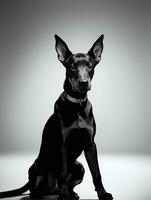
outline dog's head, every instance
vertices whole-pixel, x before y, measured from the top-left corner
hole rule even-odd
[[[103,41],[104,35],[101,35],[96,41],[88,52],[87,54],[80,53],[74,54],[72,54],[67,45],[58,35],[55,35],[56,43],[56,49],[58,56],[58,58],[65,67],[66,69],[66,83],[67,81],[69,85],[70,84],[72,91],[76,93],[85,93],[89,90],[91,89],[91,81],[93,77],[94,71],[95,66],[98,64],[101,59],[101,54],[103,50]]]

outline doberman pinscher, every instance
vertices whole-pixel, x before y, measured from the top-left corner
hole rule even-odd
[[[60,200],[76,200],[80,198],[73,190],[75,186],[82,182],[84,174],[84,167],[77,159],[83,150],[92,175],[94,186],[100,200],[112,200],[113,198],[111,194],[106,192],[103,185],[98,163],[96,145],[94,141],[96,126],[91,104],[87,97],[87,93],[91,88],[91,83],[94,73],[94,69],[101,59],[101,54],[103,50],[103,41],[104,35],[101,35],[93,45],[87,54],[80,53],[72,54],[67,45],[58,35],[55,35],[56,43],[56,49],[58,56],[58,58],[64,66],[66,70],[66,76],[64,84],[64,90],[56,102],[54,108],[54,113],[48,120],[43,131],[42,142],[39,154],[33,165],[29,168],[29,180],[27,184],[21,188],[14,190],[0,193],[0,197],[5,197],[18,195],[28,190],[29,188],[31,199],[41,198],[45,195],[56,194]]]

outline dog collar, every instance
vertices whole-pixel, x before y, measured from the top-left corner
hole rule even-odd
[[[78,98],[71,97],[70,95],[66,93],[66,98],[73,103],[81,104],[87,100],[87,96],[83,98],[78,99]]]

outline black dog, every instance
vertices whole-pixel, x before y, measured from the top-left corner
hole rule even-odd
[[[80,197],[73,191],[74,187],[82,181],[84,174],[84,168],[82,164],[77,161],[77,159],[84,149],[85,156],[92,175],[94,186],[100,200],[111,200],[113,199],[111,194],[106,192],[102,183],[101,176],[98,163],[96,146],[94,140],[96,128],[94,117],[92,111],[92,107],[87,97],[87,91],[91,89],[91,81],[93,77],[95,67],[101,59],[101,54],[103,50],[103,40],[104,36],[102,34],[97,40],[87,54],[80,53],[76,54],[72,54],[64,41],[59,36],[55,35],[56,43],[56,49],[58,56],[58,58],[66,68],[66,78],[64,84],[64,91],[55,103],[54,113],[48,120],[44,128],[40,152],[36,160],[29,170],[29,182],[21,188],[11,191],[0,193],[0,197],[5,197],[18,195],[28,190],[29,188],[31,198],[37,198],[52,194],[58,194],[60,200],[76,200]]]

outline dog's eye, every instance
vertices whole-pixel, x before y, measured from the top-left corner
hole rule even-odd
[[[75,65],[71,67],[70,70],[72,71],[76,71],[77,67]]]
[[[87,67],[91,70],[94,68],[93,65],[87,64]]]
[[[89,69],[92,70],[95,68],[92,66],[90,66]]]

